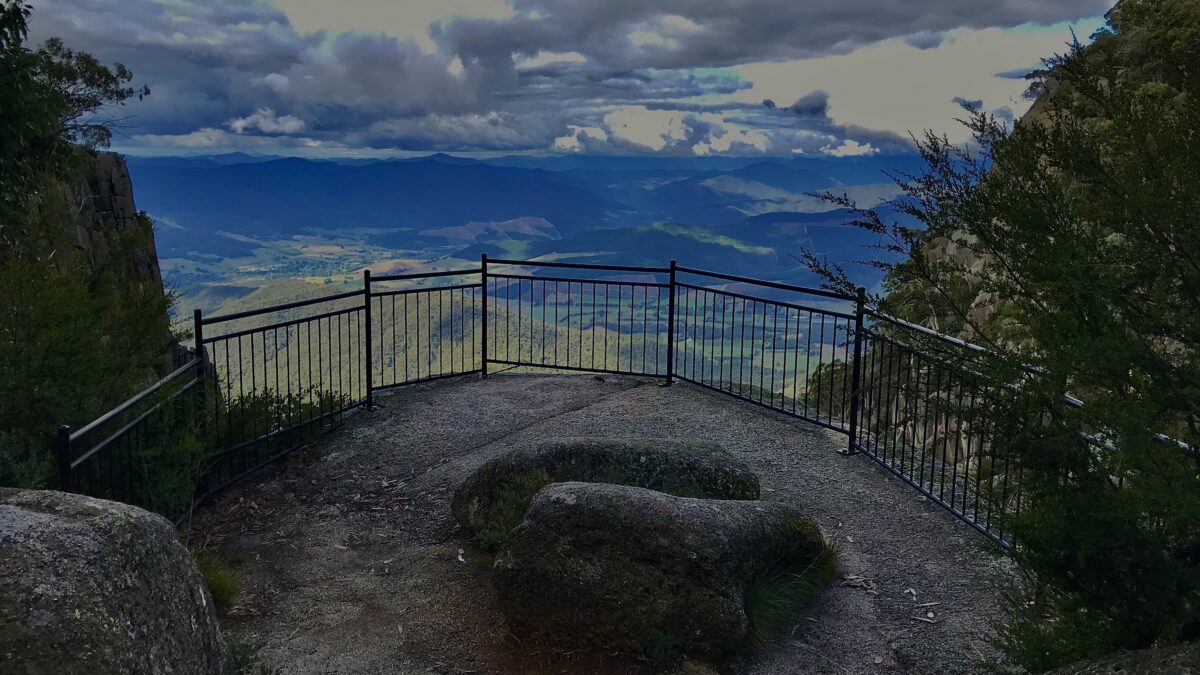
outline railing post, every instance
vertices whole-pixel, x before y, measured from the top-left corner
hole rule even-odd
[[[67,425],[62,425],[58,427],[56,443],[59,485],[59,491],[72,492],[71,467],[71,443],[70,439],[71,427]]]
[[[195,417],[202,438],[207,437],[208,426],[207,403],[207,394],[205,385],[203,381],[209,375],[209,367],[206,350],[204,346],[203,321],[201,309],[195,308],[193,312],[193,321],[196,358],[199,359],[197,379],[201,380],[197,390]],[[220,406],[219,393],[215,395],[214,406]],[[213,384],[215,393],[218,382],[214,373]]]
[[[670,386],[672,383],[674,364],[674,353],[675,349],[674,340],[674,336],[676,312],[675,308],[677,260],[671,259],[669,267],[669,291],[668,314],[667,357],[667,376],[666,385]]]
[[[366,409],[369,411],[373,410],[373,350],[372,325],[371,278],[371,272],[369,268],[365,268],[363,272],[364,292],[364,312],[365,334],[364,345],[366,352],[365,364],[366,370],[365,378],[366,386]]]
[[[858,452],[858,437],[861,394],[862,387],[861,383],[862,377],[861,366],[863,343],[863,334],[865,299],[865,288],[859,287],[857,291],[855,314],[855,327],[852,365],[849,431],[849,438],[847,454],[852,455]]]
[[[201,309],[195,308],[193,314],[195,349],[196,357],[200,359],[202,372],[207,370],[207,360],[204,349],[203,342],[203,325]]]
[[[488,259],[486,253],[481,253],[481,360],[481,379],[486,379],[488,376]]]

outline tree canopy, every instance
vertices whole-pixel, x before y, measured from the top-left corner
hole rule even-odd
[[[993,350],[988,376],[1022,387],[1021,403],[1000,408],[996,414],[1021,420],[1024,432],[996,443],[1022,467],[1021,488],[1029,500],[1012,522],[1018,542],[1015,555],[1028,579],[1015,593],[999,640],[1015,663],[1035,671],[1120,648],[1140,648],[1200,638],[1200,302],[1200,4],[1190,0],[1126,0],[1110,13],[1108,25],[1088,46],[1077,44],[1033,75],[1034,109],[1013,127],[980,111],[968,115],[975,142],[959,147],[932,133],[917,140],[928,168],[918,174],[895,176],[904,193],[895,203],[905,217],[888,221],[872,210],[858,210],[854,224],[884,236],[888,250],[905,258],[899,264],[875,263],[888,270],[883,291],[875,299],[885,311],[971,339]],[[807,262],[833,286],[849,290],[847,273],[810,255]],[[1086,402],[1079,410],[1065,403],[1068,393]],[[840,196],[826,195],[839,204],[854,206]]]

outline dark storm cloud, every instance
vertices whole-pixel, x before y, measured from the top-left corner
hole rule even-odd
[[[802,97],[786,109],[795,114],[808,117],[817,116],[823,117],[827,116],[829,104],[829,98],[826,92],[819,90],[810,93]]]
[[[695,103],[696,98],[736,93],[753,85],[721,67],[742,63],[833,54],[895,36],[922,47],[934,47],[946,29],[1056,21],[1100,14],[1108,8],[1108,0],[1064,0],[1036,3],[1025,0],[839,0],[821,3],[786,0],[603,0],[513,0],[515,15],[507,19],[456,18],[429,27],[437,51],[424,51],[414,42],[380,34],[300,32],[267,0],[39,0],[32,20],[32,41],[54,35],[109,62],[123,62],[135,72],[137,84],[150,84],[152,96],[128,108],[130,144],[214,144],[243,142],[248,147],[302,147],[395,148],[413,150],[497,150],[546,149],[559,136],[574,134],[584,151],[602,144],[609,151],[646,151],[645,147],[611,136],[606,142],[567,126],[603,127],[605,113],[626,105],[679,113],[679,129],[662,150],[679,153],[737,128],[760,129],[774,135],[766,146],[775,153],[849,137],[878,146],[895,143],[892,137],[831,123],[825,92],[799,93],[793,105]],[[527,68],[521,62],[545,52],[576,52],[584,58]],[[728,152],[763,152],[761,140],[734,141]]]
[[[708,0],[607,0],[603,2],[580,2],[576,0],[513,0],[519,14],[511,19],[457,19],[433,26],[433,36],[450,51],[500,70],[512,53],[536,54],[539,50],[579,52],[603,66],[614,68],[652,67],[663,68],[713,67],[756,61],[822,56],[895,37],[911,36],[927,45],[934,35],[956,28],[1009,27],[1029,22],[1048,23],[1102,14],[1111,6],[1110,0],[1056,0],[1052,2],[1030,2],[1026,0],[994,0],[987,2],[956,0],[840,0],[820,3],[791,0],[743,0],[727,2]],[[640,31],[653,39],[642,41],[634,39]]]

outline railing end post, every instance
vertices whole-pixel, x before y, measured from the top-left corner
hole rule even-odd
[[[59,485],[59,490],[65,492],[71,492],[72,488],[71,473],[71,454],[70,450],[71,442],[71,427],[67,425],[60,425],[57,431],[56,445]]]
[[[488,378],[488,256],[484,251],[481,255],[481,279],[480,283],[481,289],[481,340],[480,344],[481,352],[480,376],[482,380]]]
[[[368,412],[374,410],[373,397],[373,379],[374,375],[373,358],[373,342],[371,300],[371,271],[369,267],[364,267],[363,274],[364,294],[364,312],[363,316],[365,325],[364,347],[366,352],[365,361],[366,375],[365,379],[366,387],[366,398],[365,405]]]
[[[673,382],[674,358],[675,347],[674,332],[676,320],[675,298],[676,292],[677,259],[670,259],[669,264],[669,284],[668,317],[667,356],[667,369],[665,386],[671,386]]]

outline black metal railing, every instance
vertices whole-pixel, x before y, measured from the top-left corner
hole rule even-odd
[[[486,356],[487,363],[574,371],[667,377],[668,344],[662,337],[670,319],[669,305],[671,286],[655,279],[670,272],[667,268],[613,266],[510,260],[485,260],[485,292],[489,329]],[[536,276],[508,271],[494,271],[489,265],[505,268],[520,267],[557,270],[554,276]],[[579,275],[596,270],[610,274],[604,279]]]
[[[861,410],[851,442],[855,447],[925,495],[983,533],[1008,546],[1012,535],[1007,531],[1003,516],[1016,512],[1020,494],[1019,467],[995,441],[1013,434],[1014,428],[998,429],[997,408],[1009,409],[1014,390],[993,381],[971,368],[967,359],[941,355],[914,346],[905,339],[921,328],[872,312],[861,334]],[[953,352],[965,345],[957,340],[942,343]]]
[[[133,503],[176,516],[194,503],[311,441],[357,408],[373,408],[375,392],[438,379],[476,374],[486,378],[493,367],[636,375],[689,382],[847,435],[846,454],[862,453],[996,542],[1011,545],[1004,518],[1020,507],[1020,471],[993,440],[1006,433],[987,412],[1013,391],[986,380],[953,350],[978,355],[981,348],[883,315],[866,306],[862,290],[855,296],[681,266],[651,267],[498,259],[482,256],[478,268],[380,276],[364,271],[361,289],[212,317],[194,313],[196,358],[159,382],[77,432],[64,427],[59,436],[60,482],[64,488]],[[163,484],[177,486],[168,499],[161,496]]]

